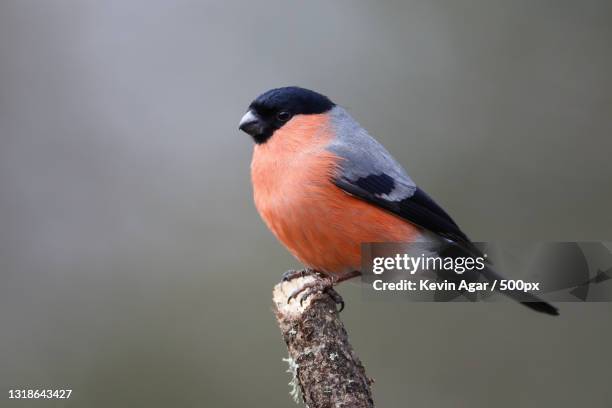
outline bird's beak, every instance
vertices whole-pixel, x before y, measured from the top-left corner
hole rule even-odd
[[[250,135],[254,137],[259,134],[263,131],[263,127],[260,119],[252,110],[248,110],[242,118],[239,124],[239,129]]]

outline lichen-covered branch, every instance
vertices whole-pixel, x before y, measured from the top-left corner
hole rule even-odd
[[[288,302],[289,296],[297,289],[321,277],[310,275],[277,284],[273,292],[274,311],[284,339],[288,347],[290,372],[294,374],[294,385],[300,389],[304,403],[310,408],[369,408],[374,407],[370,386],[372,382],[366,375],[364,367],[349,342],[347,333],[337,311],[336,304],[327,294],[317,293],[308,297],[300,304],[302,294]]]

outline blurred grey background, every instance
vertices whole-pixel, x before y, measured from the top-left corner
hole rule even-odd
[[[169,1],[1,0],[0,15],[0,406],[107,407],[291,407],[284,346],[271,312],[271,288],[285,270],[298,265],[265,228],[252,205],[249,172],[252,141],[236,129],[238,121],[252,98],[271,87],[298,85],[320,90],[345,107],[403,163],[416,181],[438,200],[475,240],[611,240],[612,187],[612,3],[608,0],[468,0],[257,2]],[[379,407],[539,407],[611,407],[611,304],[560,304],[561,316],[556,319],[534,313],[516,304],[430,304],[367,302],[356,283],[340,287],[348,305],[343,317],[355,346],[375,381],[375,397]],[[8,401],[8,388],[73,388],[69,401]]]

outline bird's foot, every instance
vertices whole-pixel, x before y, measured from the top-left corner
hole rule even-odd
[[[292,269],[287,271],[282,274],[281,281],[284,282],[290,281],[294,279],[310,275],[316,274],[317,272],[312,269],[308,268],[299,270],[294,270]]]
[[[333,287],[330,287],[325,291],[335,303],[336,305],[340,305],[338,310],[338,314],[339,313],[343,311],[345,307],[345,303],[342,297]]]
[[[301,306],[306,299],[314,294],[321,293],[326,293],[337,305],[341,305],[338,312],[341,312],[344,308],[345,304],[341,296],[333,287],[335,283],[334,279],[325,275],[313,271],[308,274],[317,274],[321,278],[314,281],[308,282],[306,284],[292,292],[288,298],[288,302],[297,298],[298,295],[302,294],[300,301]]]

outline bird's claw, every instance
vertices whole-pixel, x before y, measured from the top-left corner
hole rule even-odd
[[[305,285],[293,291],[288,298],[288,303],[292,300],[297,298],[298,295],[302,293],[300,300],[300,305],[302,306],[304,301],[313,294],[324,293],[328,295],[335,303],[340,305],[339,313],[344,309],[345,304],[341,296],[333,287],[333,279],[325,278],[306,283]]]
[[[325,290],[325,291],[336,304],[336,305],[340,305],[338,312],[339,313],[343,311],[345,307],[345,303],[342,297],[333,287],[329,287],[329,288]]]

